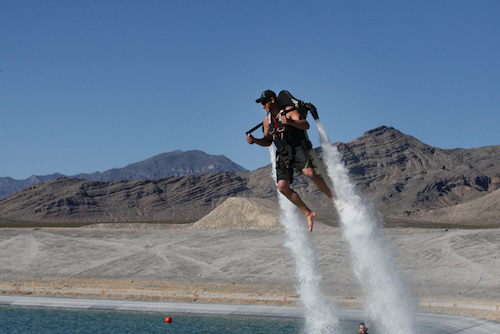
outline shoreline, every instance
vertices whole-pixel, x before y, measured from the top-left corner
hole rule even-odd
[[[298,304],[293,273],[294,265],[288,250],[283,246],[284,233],[279,231],[255,230],[191,230],[187,226],[156,229],[154,225],[144,229],[132,225],[127,228],[16,228],[0,229],[0,295],[67,296],[82,298],[190,302],[230,303],[236,305],[294,306]],[[500,229],[450,230],[403,228],[387,228],[382,230],[382,235],[391,248],[398,274],[407,287],[407,294],[418,311],[460,315],[500,321],[500,278],[497,273],[499,267]],[[365,303],[363,288],[353,276],[349,249],[338,228],[320,226],[309,236],[315,247],[317,259],[322,275],[322,292],[337,307],[362,308]]]
[[[0,306],[13,307],[31,307],[40,308],[47,307],[55,309],[65,309],[125,312],[153,312],[159,314],[173,316],[180,314],[217,316],[227,316],[269,318],[285,318],[304,319],[303,310],[297,306],[283,306],[236,304],[151,301],[136,300],[124,302],[118,299],[88,298],[54,297],[50,296],[0,295]],[[415,328],[421,329],[428,333],[435,333],[450,334],[465,330],[471,334],[482,334],[500,332],[500,323],[498,322],[469,317],[421,312],[415,312]],[[350,308],[338,308],[337,316],[341,322],[367,322],[369,317],[365,310]]]
[[[61,297],[72,297],[78,299],[112,299],[126,301],[134,300],[145,301],[203,303],[298,307],[299,299],[293,292],[266,289],[262,286],[247,286],[235,284],[188,284],[176,282],[129,281],[107,280],[52,279],[37,281],[20,281],[0,282],[0,296],[12,296],[19,295]],[[471,301],[467,302],[429,297],[422,298],[418,303],[418,312],[424,312],[481,318],[492,321],[500,322],[500,303],[489,303],[481,301]],[[336,308],[355,309],[363,309],[365,301],[361,298],[349,297],[329,297],[329,299]]]

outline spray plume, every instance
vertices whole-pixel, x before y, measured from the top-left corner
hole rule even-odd
[[[379,232],[381,224],[372,211],[370,205],[367,205],[357,193],[354,184],[350,181],[347,169],[342,160],[342,156],[336,147],[331,145],[328,136],[319,119],[316,120],[323,152],[323,159],[326,164],[328,175],[332,180],[337,198],[337,211],[340,217],[342,234],[350,246],[351,260],[355,275],[359,281],[367,298],[367,308],[370,318],[375,322],[381,333],[413,333],[413,310],[404,294],[404,288],[397,276],[397,272],[394,267],[394,262],[387,247],[387,242]]]
[[[286,231],[286,238],[285,245],[290,251],[295,262],[296,289],[305,314],[305,329],[307,334],[325,334],[338,332],[337,328],[338,324],[338,317],[332,306],[324,299],[321,293],[320,284],[322,276],[318,268],[315,258],[315,249],[311,242],[306,228],[307,224],[302,221],[303,213],[283,195],[278,190],[278,199],[281,210],[280,221]],[[272,172],[272,176],[276,183],[275,162],[275,154],[274,147],[270,146],[269,150],[273,167]]]

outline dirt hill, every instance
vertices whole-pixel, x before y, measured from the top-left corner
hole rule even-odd
[[[282,228],[278,219],[278,209],[273,201],[257,198],[248,198],[234,197],[228,199],[207,215],[195,223],[192,227],[194,229],[240,229],[273,230],[281,230]]]

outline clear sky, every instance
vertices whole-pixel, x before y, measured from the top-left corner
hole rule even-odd
[[[391,126],[430,145],[442,148],[471,148],[500,144],[500,0],[346,1],[237,1],[233,0],[131,1],[2,0],[0,4],[0,176],[18,179],[58,172],[69,175],[119,168],[164,152],[198,150],[215,155],[223,155],[251,171],[269,163],[268,149],[245,143],[245,132],[263,120],[265,112],[255,101],[263,90],[288,90],[298,98],[314,104],[332,142],[348,142],[381,125]],[[316,127],[311,117],[310,137],[315,147],[319,145]]]

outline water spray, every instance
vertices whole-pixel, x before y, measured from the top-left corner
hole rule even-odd
[[[387,242],[379,232],[381,223],[376,217],[371,209],[357,193],[354,184],[350,181],[347,169],[342,160],[342,156],[336,147],[331,145],[328,136],[319,119],[315,117],[323,152],[323,157],[327,167],[327,172],[333,183],[333,190],[337,196],[337,211],[340,217],[342,234],[350,246],[351,260],[355,275],[361,284],[366,297],[368,315],[379,327],[379,332],[386,333],[413,333],[413,308],[405,297],[404,288],[394,267],[394,261],[387,247]]]
[[[331,305],[324,299],[321,293],[320,284],[322,277],[317,265],[315,257],[315,248],[311,242],[306,228],[307,224],[302,221],[303,213],[282,194],[278,190],[278,199],[281,210],[280,221],[286,231],[286,238],[285,245],[291,252],[295,263],[296,289],[301,303],[304,308],[306,333],[311,334],[328,334],[338,332],[338,316]],[[272,176],[276,183],[275,151],[273,146],[269,147],[272,164]]]

